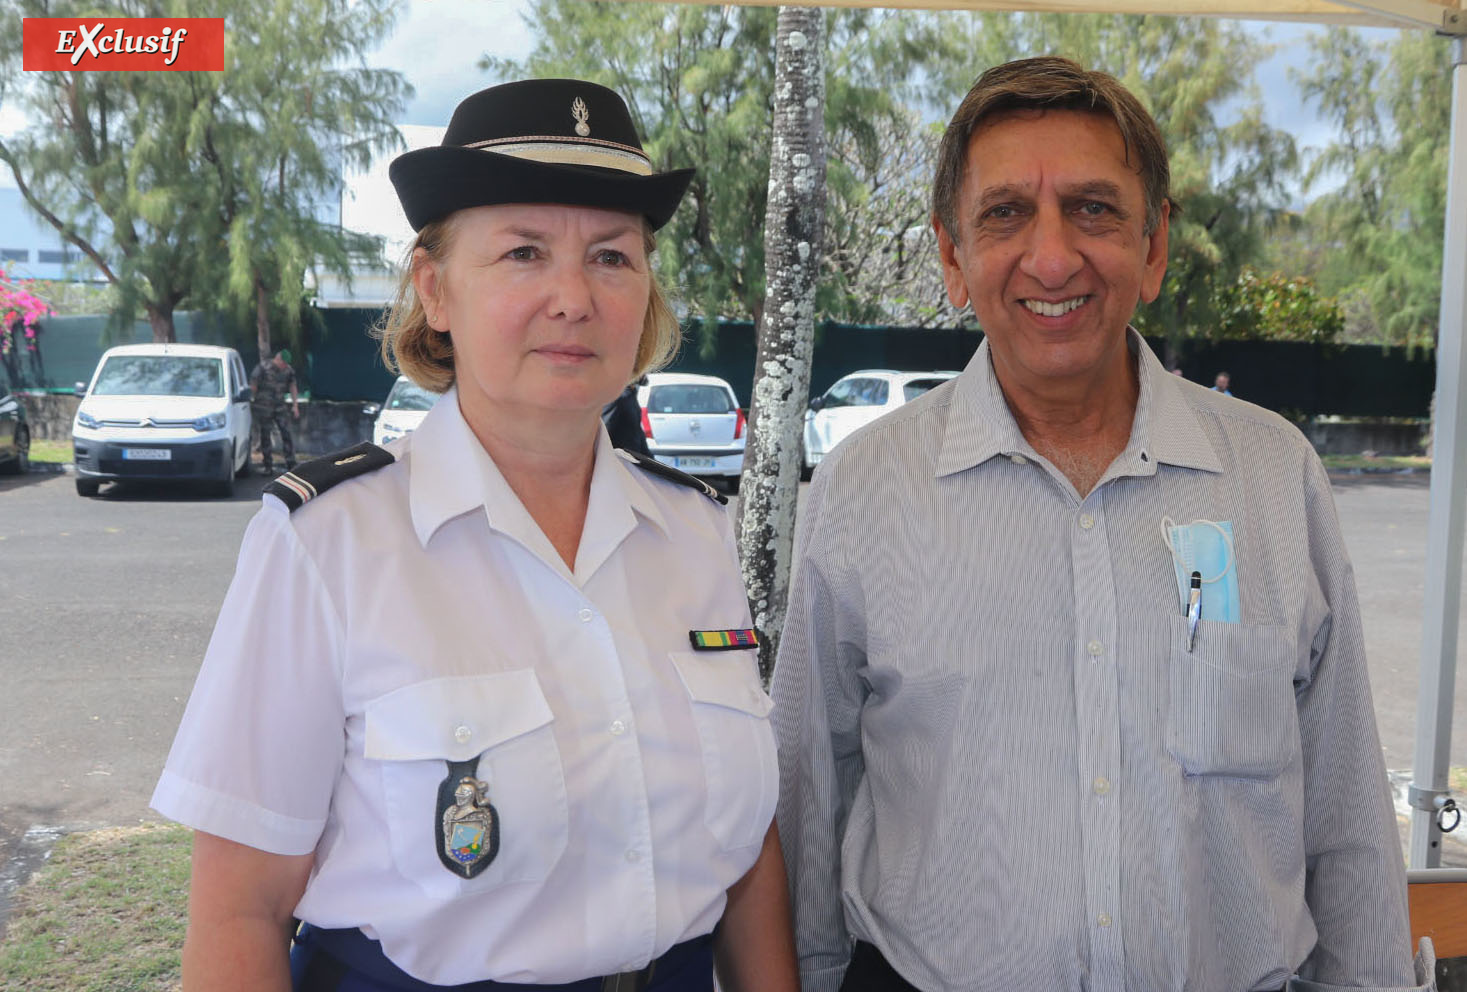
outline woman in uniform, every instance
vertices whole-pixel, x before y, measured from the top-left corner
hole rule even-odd
[[[716,964],[723,989],[780,992],[797,988],[782,856],[771,820],[778,786],[768,699],[757,680],[754,636],[724,500],[702,483],[611,447],[598,414],[628,383],[672,356],[679,330],[651,272],[652,233],[673,215],[692,172],[655,173],[615,92],[578,80],[530,80],[487,89],[461,102],[441,144],[396,158],[390,174],[417,239],[382,337],[384,356],[423,387],[447,392],[416,431],[382,449],[366,444],[302,465],[273,484],[246,533],[236,573],[152,805],[196,830],[184,988],[358,991],[408,989],[708,992]]]

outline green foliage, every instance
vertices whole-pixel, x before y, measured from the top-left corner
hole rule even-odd
[[[118,0],[109,12],[119,16],[223,16],[226,28],[225,72],[21,72],[19,45],[0,52],[0,95],[23,106],[38,124],[0,144],[0,161],[9,167],[29,204],[85,255],[115,289],[114,330],[129,327],[138,309],[146,311],[157,338],[170,338],[175,308],[238,313],[251,307],[288,329],[298,326],[303,275],[313,265],[350,277],[352,259],[373,253],[376,245],[315,219],[321,205],[334,196],[343,166],[365,164],[373,150],[389,148],[398,138],[390,123],[409,89],[398,73],[360,68],[361,59],[387,34],[397,11],[393,0],[305,0],[289,4],[263,0]],[[21,0],[0,10],[0,32],[18,38],[21,17],[86,15],[92,8],[82,0]]]
[[[1450,125],[1450,50],[1446,40],[1409,31],[1388,44],[1373,43],[1356,30],[1335,28],[1313,43],[1315,60],[1309,71],[1296,77],[1304,93],[1337,128],[1339,139],[1315,155],[1308,171],[1309,180],[1344,180],[1337,189],[1320,197],[1301,219],[1299,240],[1322,247],[1310,260],[1322,289],[1358,303],[1359,320],[1379,344],[1412,348],[1433,346],[1438,327]]]
[[[1277,273],[1262,275],[1250,268],[1244,270],[1236,283],[1220,294],[1219,318],[1214,337],[1223,338],[1336,343],[1344,329],[1344,313],[1338,302],[1321,294],[1310,278],[1299,276],[1292,277]]]

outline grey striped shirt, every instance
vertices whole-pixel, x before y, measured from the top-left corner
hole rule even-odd
[[[1403,865],[1372,709],[1354,584],[1323,467],[1301,434],[1278,416],[1170,375],[1132,331],[1142,384],[1129,445],[1085,499],[1022,438],[994,377],[985,343],[960,377],[854,435],[831,454],[811,485],[773,690],[781,769],[779,823],[794,892],[797,939],[805,992],[836,990],[856,937],[873,943],[910,982],[925,990],[1235,990],[1292,988],[1413,988]],[[1162,538],[1161,519],[1232,521],[1242,622],[1202,619],[1190,652],[1171,554]]]

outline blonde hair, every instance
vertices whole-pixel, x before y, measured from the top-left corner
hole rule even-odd
[[[453,215],[425,224],[405,254],[393,302],[371,333],[381,341],[381,355],[388,370],[405,375],[421,387],[443,393],[455,383],[454,352],[451,335],[433,330],[413,282],[417,248],[422,248],[428,261],[443,264],[451,248],[454,232]],[[681,329],[654,272],[649,272],[649,299],[630,382],[667,365],[675,356],[681,344]],[[643,240],[649,268],[656,248],[656,235],[643,217]]]

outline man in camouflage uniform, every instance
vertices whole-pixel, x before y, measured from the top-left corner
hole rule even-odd
[[[291,355],[288,350],[282,349],[271,358],[261,361],[251,373],[250,383],[253,394],[252,410],[254,420],[259,429],[259,444],[264,471],[267,475],[273,473],[271,423],[279,431],[287,470],[293,469],[296,465],[294,445],[288,422],[285,416],[285,392],[289,390],[293,419],[299,419],[298,391],[295,373],[290,364]]]

